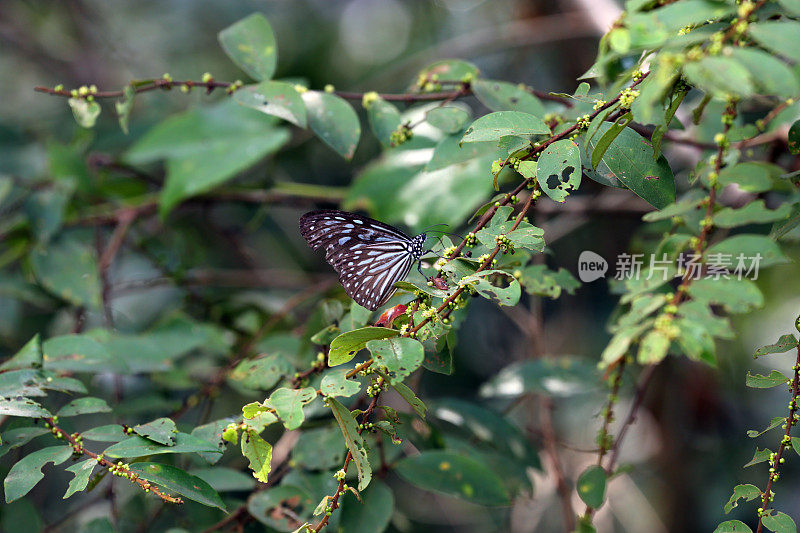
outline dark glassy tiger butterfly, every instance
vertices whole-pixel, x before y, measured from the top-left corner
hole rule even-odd
[[[426,233],[411,237],[394,227],[366,217],[338,210],[316,210],[305,214],[299,220],[301,234],[314,250],[324,247],[327,261],[336,271],[347,294],[360,305],[370,310],[375,310],[386,302],[395,291],[394,283],[405,279],[413,264],[422,257]]]

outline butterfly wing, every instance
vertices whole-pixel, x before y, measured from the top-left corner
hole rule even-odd
[[[401,231],[373,219],[337,210],[318,210],[303,215],[299,222],[301,233],[313,249],[325,248],[326,261],[334,267],[347,294],[359,304],[371,310],[377,309],[394,293],[394,282],[404,279],[415,260],[411,246],[411,239]]]

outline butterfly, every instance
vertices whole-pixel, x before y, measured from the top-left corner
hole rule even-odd
[[[423,247],[428,234],[424,233],[411,238],[397,228],[366,217],[338,210],[315,210],[302,215],[299,221],[300,232],[313,250],[325,248],[327,262],[335,269],[347,294],[360,305],[370,310],[375,310],[386,302],[395,291],[394,284],[405,279],[414,263],[424,255]]]

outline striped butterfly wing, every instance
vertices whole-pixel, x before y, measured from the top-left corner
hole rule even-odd
[[[325,248],[326,261],[334,267],[347,294],[360,305],[374,311],[388,300],[394,292],[394,283],[405,278],[417,257],[414,253],[410,238],[398,229],[369,218],[338,210],[320,210],[307,213],[300,218],[299,224],[302,235],[313,249]]]

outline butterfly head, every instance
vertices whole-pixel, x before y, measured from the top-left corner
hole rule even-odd
[[[411,239],[410,243],[411,249],[411,253],[415,259],[419,259],[424,253],[424,244],[427,238],[427,233],[422,233]]]

